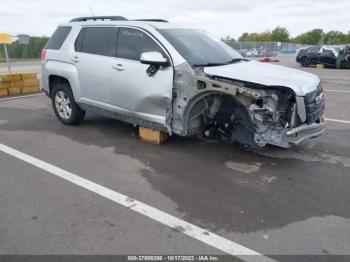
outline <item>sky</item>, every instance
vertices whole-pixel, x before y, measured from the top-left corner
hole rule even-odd
[[[181,25],[202,28],[218,38],[224,37],[228,35],[237,39],[244,32],[262,32],[274,28],[279,25],[288,28],[292,36],[316,28],[321,28],[326,31],[335,30],[346,32],[350,31],[350,0],[243,0],[239,1],[233,0],[86,0],[0,0],[0,32],[13,35],[22,34],[28,34],[34,36],[50,36],[58,24],[68,21],[74,17],[95,15],[120,15],[130,19],[143,18],[162,18]]]

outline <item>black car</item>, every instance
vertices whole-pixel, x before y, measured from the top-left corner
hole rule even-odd
[[[302,65],[302,66],[307,67],[310,65],[322,64],[329,67],[338,68],[336,69],[345,68],[350,68],[350,47],[348,46],[342,49],[325,46],[316,46],[300,50],[297,56],[296,61]]]

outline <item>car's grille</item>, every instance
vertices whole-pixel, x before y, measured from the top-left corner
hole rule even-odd
[[[315,91],[306,95],[305,96],[305,102],[306,108],[307,120],[308,124],[316,122],[324,113],[325,109],[325,102],[323,93],[323,89],[320,87]]]

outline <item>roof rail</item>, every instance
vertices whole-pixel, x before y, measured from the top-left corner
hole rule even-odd
[[[129,21],[138,21],[153,22],[160,22],[169,23],[169,21],[162,19],[134,19]]]
[[[103,20],[120,21],[125,21],[129,20],[124,17],[120,16],[93,16],[91,17],[81,17],[72,19],[70,22],[80,22],[92,20],[93,21],[100,20],[105,21]]]

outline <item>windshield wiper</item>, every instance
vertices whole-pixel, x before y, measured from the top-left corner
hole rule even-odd
[[[250,61],[244,58],[235,58],[233,59],[227,63],[225,64],[230,64],[235,63],[241,61]]]
[[[206,64],[194,64],[193,67],[202,67],[217,66],[226,65],[226,63],[208,63]]]
[[[217,66],[221,66],[230,64],[235,63],[241,61],[250,61],[244,58],[235,58],[229,61],[230,62],[220,63],[215,63],[199,64],[194,64],[193,67],[204,67]]]

